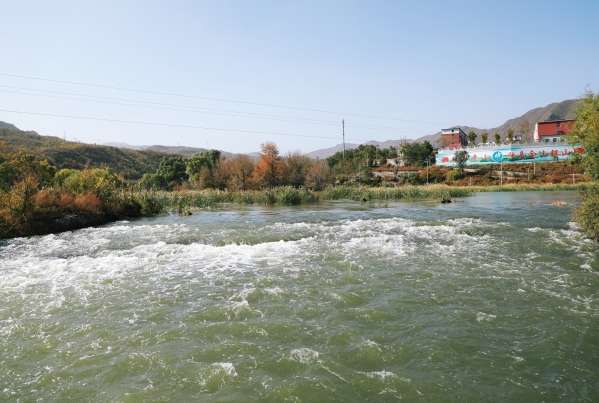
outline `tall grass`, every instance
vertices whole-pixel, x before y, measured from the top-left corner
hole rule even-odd
[[[588,181],[584,183],[572,184],[510,184],[499,186],[472,186],[471,188],[473,192],[506,192],[529,191],[566,191],[568,190],[583,191],[591,185]]]
[[[412,186],[404,186],[393,188],[365,188],[361,189],[353,187],[338,187],[327,189],[320,194],[321,200],[341,200],[345,199],[350,200],[399,200],[403,199],[410,200],[443,200],[452,199],[458,197],[465,197],[470,196],[472,192],[468,188],[462,187],[451,187],[446,185],[436,184],[434,185]]]
[[[259,191],[227,191],[209,190],[157,191],[145,190],[133,192],[133,198],[140,204],[142,215],[151,215],[169,211],[182,211],[190,209],[200,209],[213,208],[226,204],[273,204],[288,205],[311,204],[324,200],[423,200],[444,200],[472,195],[468,188],[453,187],[442,185],[428,185],[426,186],[406,186],[394,188],[371,188],[337,187],[318,192],[303,188],[281,187]]]

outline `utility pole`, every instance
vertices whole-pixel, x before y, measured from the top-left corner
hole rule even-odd
[[[345,162],[345,145],[344,128],[344,118],[342,121],[343,138],[343,159]]]
[[[500,185],[502,185],[503,176],[502,173],[502,161],[501,159],[500,165],[501,169],[500,174]]]
[[[64,131],[63,134],[63,140],[66,141],[66,131]]]

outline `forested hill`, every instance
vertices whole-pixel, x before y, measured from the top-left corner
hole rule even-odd
[[[24,151],[44,158],[59,169],[68,168],[73,169],[96,168],[109,168],[114,172],[120,174],[126,179],[139,179],[146,173],[154,173],[158,167],[162,158],[170,154],[148,150],[135,150],[71,142],[52,136],[42,136],[32,131],[24,131],[2,125],[0,129],[0,147],[3,151],[14,152]]]

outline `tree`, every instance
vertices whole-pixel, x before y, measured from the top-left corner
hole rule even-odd
[[[467,137],[470,142],[470,143],[474,144],[477,137],[477,134],[473,131],[472,130],[468,132]]]
[[[216,167],[220,158],[221,153],[217,150],[207,150],[207,151],[194,154],[187,161],[186,172],[190,181],[200,181],[200,185],[203,187],[216,187],[215,185],[214,170]]]
[[[486,144],[488,139],[488,134],[486,130],[481,133],[481,140],[483,144]]]
[[[528,133],[530,129],[530,124],[527,119],[523,118],[519,125],[519,132],[522,136],[523,140],[525,137]]]
[[[186,172],[186,163],[182,156],[175,156],[171,157],[163,157],[159,167],[155,174],[152,176],[152,180],[158,188],[170,190],[175,186],[183,184],[181,182],[188,180],[188,175]]]
[[[500,143],[501,139],[501,137],[500,133],[496,132],[494,135],[495,143]]]
[[[244,191],[248,189],[254,170],[254,162],[246,155],[239,155],[231,160],[231,164],[232,184],[236,189],[240,189]]]
[[[307,175],[313,163],[312,159],[310,157],[303,155],[298,151],[294,152],[290,152],[284,157],[282,168],[282,176],[284,184],[298,188],[305,185]]]
[[[421,166],[426,165],[426,162],[431,155],[433,154],[434,150],[432,146],[427,140],[423,142],[405,143],[401,145],[400,150],[403,157],[404,165],[409,166],[414,166],[412,165]]]
[[[584,94],[580,97],[580,101],[574,112],[576,120],[567,139],[570,144],[574,144],[578,148],[584,150],[584,153],[575,153],[572,159],[573,162],[580,164],[586,169],[586,173],[594,180],[599,179],[599,92],[594,93],[587,88]],[[599,241],[599,185],[591,185],[581,193],[583,201],[582,205],[574,210],[574,219],[580,226],[587,237]]]
[[[464,175],[464,168],[468,160],[469,155],[467,151],[465,150],[460,150],[455,153],[452,159],[452,160],[457,168],[460,175]]]
[[[216,189],[223,190],[227,189],[231,183],[233,175],[232,170],[232,161],[224,158],[218,159],[211,173],[212,187]]]
[[[509,143],[512,143],[513,141],[514,129],[510,128],[508,130],[507,136]]]
[[[306,182],[308,186],[317,191],[323,190],[326,186],[334,181],[334,175],[325,161],[317,160],[311,167],[306,179]]]
[[[255,177],[259,184],[263,186],[272,187],[279,185],[281,179],[282,167],[282,162],[280,157],[278,148],[275,143],[271,142],[261,143],[261,150],[259,153],[259,161],[255,168]]]
[[[599,180],[599,92],[595,93],[587,89],[581,98],[579,103],[574,112],[576,121],[571,128],[570,134],[566,136],[568,143],[578,145],[578,148],[584,149],[584,154],[575,153],[572,161],[583,166],[590,177],[595,180]]]

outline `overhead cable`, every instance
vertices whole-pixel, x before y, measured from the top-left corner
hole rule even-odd
[[[342,112],[298,107],[251,102],[207,97],[154,91],[102,85],[76,82],[50,79],[34,77],[0,73],[0,76],[12,77],[26,79],[75,85],[118,90],[135,92],[162,95],[174,96],[187,98],[211,100],[214,101],[226,102],[250,105],[262,106],[280,108],[294,110],[298,110],[325,113],[349,116],[354,116],[381,119],[421,123],[437,124],[442,125],[447,125],[447,123],[434,122],[377,116]]]
[[[65,115],[52,114],[9,110],[0,109],[0,112],[15,113],[33,115],[67,118],[87,120],[101,121],[136,124],[159,126],[208,130],[244,133],[274,135],[285,136],[300,137],[313,138],[332,139],[339,140],[339,137],[333,137],[309,135],[294,134],[284,133],[268,132],[232,129],[218,128],[197,126],[172,124],[148,122],[133,121],[125,120],[111,119]],[[373,141],[371,140],[357,139],[351,138],[352,141]]]

